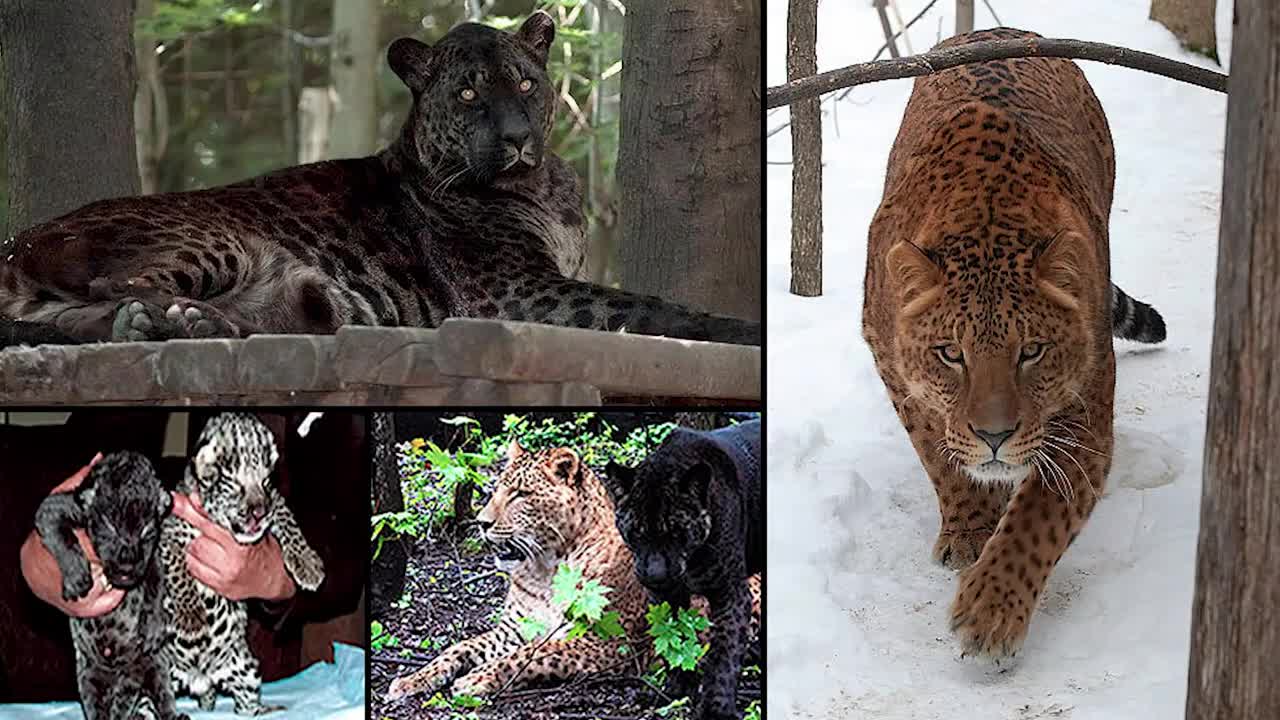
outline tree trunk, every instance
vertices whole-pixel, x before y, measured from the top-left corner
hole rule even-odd
[[[760,0],[675,0],[667,3],[637,3],[627,6],[623,54],[620,145],[617,171],[622,229],[620,258],[621,286],[706,310],[756,320],[761,313],[761,207]]]
[[[1280,456],[1275,447],[1280,433],[1280,84],[1280,7],[1271,0],[1237,0],[1228,106],[1215,313],[1195,595],[1193,607],[1187,719],[1280,718],[1280,684],[1275,681],[1275,659],[1280,653],[1280,574]]]
[[[803,296],[818,296],[822,294],[822,137],[820,103],[818,97],[792,104],[791,109],[792,166],[791,293]],[[790,0],[788,12],[788,28],[787,75],[789,81],[816,74],[817,0]]]
[[[617,208],[618,204],[616,175],[607,161],[612,159],[616,166],[616,153],[611,159],[605,146],[606,134],[598,131],[592,134],[588,163],[589,171],[587,182],[587,205],[591,222],[588,254],[584,279],[600,284],[615,285],[617,276],[617,257],[619,229]],[[590,116],[594,128],[603,128],[617,122],[619,113],[620,74],[616,72],[606,79],[602,75],[610,70],[600,49],[592,49],[592,74],[597,83],[592,94]],[[613,4],[606,2],[591,2],[589,10],[592,14],[592,31],[597,34],[616,33],[620,36],[623,31],[624,17]]]
[[[301,90],[298,103],[299,121],[298,163],[306,164],[330,158],[329,143],[332,135],[331,130],[336,94],[332,87],[308,87]]]
[[[372,489],[372,514],[404,511],[404,500],[395,445],[396,439],[394,414],[389,412],[372,412],[368,414],[369,472]],[[371,568],[368,597],[373,616],[380,616],[404,591],[408,554],[408,548],[405,540],[397,538],[385,542]]]
[[[330,66],[330,75],[338,97],[332,128],[329,155],[334,158],[363,157],[374,153],[377,142],[377,70],[379,61],[378,0],[334,0],[333,9],[334,24]]]
[[[9,207],[7,237],[98,199],[138,194],[140,190],[133,124],[134,78],[132,34],[133,0],[0,0],[0,53],[3,59],[3,101],[9,112],[5,152],[8,160]]]
[[[957,35],[973,31],[975,20],[975,0],[956,0],[956,33]]]
[[[1151,8],[1149,17],[1167,27],[1187,49],[1210,58],[1215,62],[1219,62],[1217,47],[1215,22],[1216,10],[1216,0],[1152,0]]]
[[[164,154],[167,143],[168,124],[167,119],[167,100],[160,76],[158,59],[155,52],[155,38],[138,32],[134,40],[137,69],[137,90],[134,100],[134,114],[136,146],[141,192],[147,195],[158,191],[159,166]],[[155,0],[137,0],[136,18],[148,17],[154,12]]]

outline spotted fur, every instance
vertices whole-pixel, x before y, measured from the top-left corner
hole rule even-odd
[[[695,593],[708,599],[712,629],[695,716],[704,720],[738,720],[736,693],[753,608],[748,578],[764,570],[763,480],[760,465],[760,420],[753,420],[711,432],[677,429],[635,469],[611,463],[604,483],[615,505],[617,529],[634,555],[639,578],[655,602],[669,602],[673,608],[688,607]],[[686,696],[696,679],[672,674],[677,681],[670,695]]]
[[[497,482],[494,493],[477,518],[486,541],[496,550],[500,564],[512,580],[496,627],[449,647],[424,668],[390,683],[387,700],[450,689],[454,693],[488,697],[504,687],[518,689],[541,681],[560,680],[606,672],[648,655],[644,616],[649,599],[635,576],[633,557],[617,532],[611,503],[601,483],[573,450],[564,447],[530,453],[514,442],[508,452],[508,463]],[[568,640],[562,627],[564,609],[552,603],[551,579],[562,562],[582,570],[584,580],[594,579],[611,588],[609,609],[618,611],[628,639],[604,640],[592,634]],[[521,632],[521,617],[541,622],[549,632],[561,628],[555,636],[526,639]],[[754,614],[758,623],[759,581],[752,584]],[[633,650],[624,656],[618,649],[625,641]]]
[[[532,321],[574,327],[759,344],[759,324],[700,313],[661,300],[581,282],[587,242],[578,180],[567,163],[544,149],[557,97],[546,72],[547,52],[556,30],[548,14],[535,12],[514,34],[475,24],[460,24],[433,47],[406,38],[389,48],[388,62],[413,93],[412,109],[396,142],[375,156],[292,167],[232,185],[206,190],[100,201],[30,229],[0,245],[0,317],[0,339],[15,343],[245,336],[251,333],[330,333],[343,324],[436,327],[448,316]]]
[[[121,603],[107,614],[91,618],[69,618],[76,655],[77,683],[86,720],[132,720],[143,715],[161,720],[185,720],[186,715],[177,713],[169,679],[168,657],[161,650],[171,635],[164,574],[155,557],[163,523],[172,506],[172,498],[159,481],[149,460],[135,453],[124,452],[107,455],[93,467],[84,481],[73,491],[51,495],[39,507],[36,517],[37,532],[59,565],[65,600],[80,600],[93,588],[90,567],[72,530],[83,528],[102,564],[105,582],[126,592]]]
[[[212,418],[203,429],[177,492],[188,494],[197,493],[208,516],[245,544],[259,542],[269,531],[280,543],[285,569],[301,590],[315,590],[324,579],[323,562],[306,541],[279,493],[268,482],[279,453],[269,429],[254,417],[239,413],[223,413]],[[263,705],[260,699],[261,679],[257,661],[248,647],[246,603],[226,599],[192,577],[185,566],[186,548],[199,533],[185,521],[172,515],[166,522],[161,553],[173,604],[176,638],[170,647],[174,690],[195,695],[202,710],[213,710],[218,689],[232,695],[236,714],[255,716],[283,708]]]
[[[1114,153],[1105,115],[1082,72],[1069,60],[1032,58],[985,62],[918,78],[890,157],[884,195],[869,232],[863,328],[884,384],[938,495],[941,525],[933,557],[961,573],[950,621],[964,651],[1003,659],[1018,652],[1048,576],[1090,515],[1110,469],[1115,368],[1112,333],[1162,340],[1150,319],[1146,332],[1112,318],[1122,294],[1110,284],[1108,220],[1114,184]],[[982,40],[1035,37],[1024,31],[998,28],[949,39],[942,46]]]

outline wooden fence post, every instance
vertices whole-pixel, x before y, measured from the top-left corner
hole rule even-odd
[[[1276,681],[1275,658],[1280,655],[1280,408],[1280,88],[1274,79],[1280,64],[1280,7],[1271,0],[1237,0],[1232,45],[1212,358],[1186,718],[1190,720],[1280,718],[1280,682]]]

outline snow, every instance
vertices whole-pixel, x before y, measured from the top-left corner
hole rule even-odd
[[[771,718],[898,718],[1089,719],[1182,717],[1185,698],[1211,332],[1226,101],[1223,95],[1137,71],[1081,62],[1109,117],[1117,154],[1116,196],[1111,221],[1113,279],[1130,294],[1153,303],[1167,319],[1170,340],[1155,349],[1123,343],[1117,345],[1116,447],[1108,494],[1052,576],[1017,663],[1005,672],[975,658],[963,659],[945,624],[956,575],[929,559],[938,523],[935,497],[884,392],[859,330],[866,231],[882,190],[884,168],[912,83],[906,79],[860,87],[840,103],[824,103],[824,296],[807,300],[789,294],[790,167],[779,163],[767,169],[769,501],[768,711]],[[1150,0],[993,0],[1004,23],[1046,35],[1108,42],[1211,67],[1210,62],[1181,50],[1168,30],[1147,19]],[[868,0],[828,0],[820,4],[818,48],[820,70],[869,60],[884,40]],[[786,2],[767,3],[767,77],[770,87],[785,80]],[[917,53],[954,27],[951,0],[944,0],[910,31]],[[774,163],[790,160],[788,131],[767,140],[767,159]],[[1219,2],[1220,55],[1229,58],[1230,3]],[[925,0],[901,0],[901,14],[910,19]],[[995,25],[983,4],[978,3],[977,26]],[[767,130],[785,121],[784,111],[768,115]]]

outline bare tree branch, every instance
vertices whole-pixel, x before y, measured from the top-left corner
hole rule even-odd
[[[766,108],[782,106],[844,88],[886,80],[921,76],[964,65],[993,60],[1028,57],[1045,57],[1087,60],[1122,66],[1155,74],[1220,92],[1227,92],[1227,75],[1149,53],[1106,44],[1070,39],[1027,38],[1021,39],[976,42],[964,45],[937,49],[915,56],[857,64],[793,81],[767,89]]]

